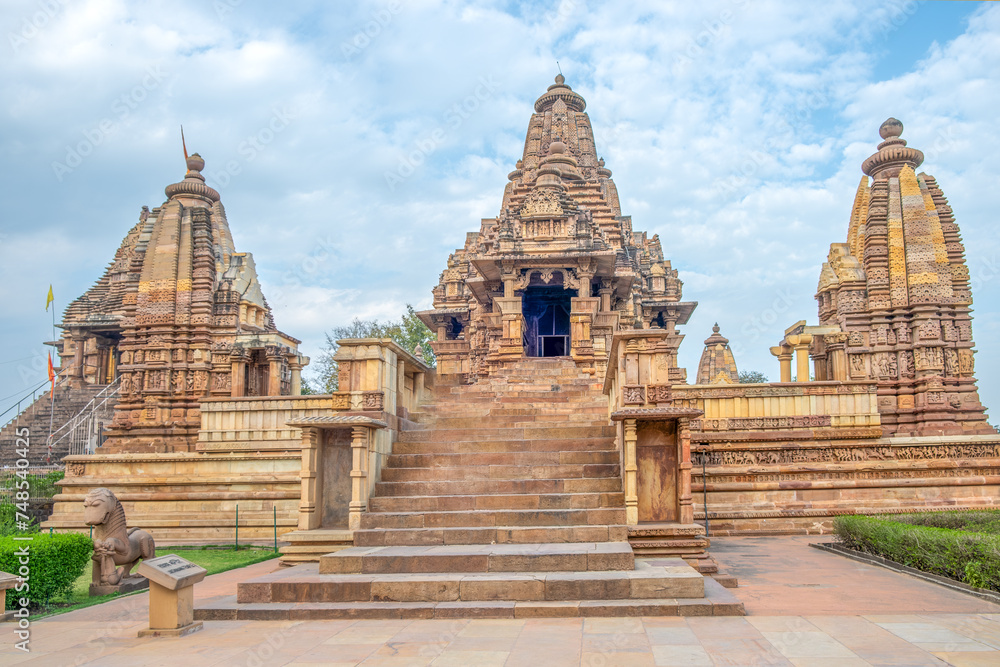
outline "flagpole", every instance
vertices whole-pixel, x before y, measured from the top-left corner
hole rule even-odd
[[[46,464],[51,466],[51,454],[52,446],[51,441],[54,423],[54,405],[55,383],[55,376],[52,375],[50,389],[50,419],[49,432],[47,442]],[[46,308],[52,305],[52,337],[54,344],[56,341],[55,310],[54,299],[51,284],[47,300]],[[52,373],[51,351],[49,354],[49,372]]]
[[[50,423],[49,432],[47,440],[47,445],[46,464],[51,465],[51,451],[52,445],[51,441],[53,429],[54,411],[54,405],[55,381],[53,380],[50,389]]]

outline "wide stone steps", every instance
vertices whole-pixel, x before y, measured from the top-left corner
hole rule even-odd
[[[198,603],[195,620],[282,620],[289,621],[338,619],[491,618],[647,616],[728,616],[745,614],[743,604],[712,578],[704,578],[680,559],[663,559],[653,563],[637,562],[633,570],[518,571],[363,573],[321,574],[316,562],[288,568],[239,584],[237,596],[225,596]]]
[[[619,473],[619,464],[580,464],[522,465],[484,465],[465,467],[387,467],[383,469],[381,479],[385,482],[439,481],[462,481],[503,479],[507,480],[526,479],[564,479],[617,477]]]
[[[620,462],[618,451],[594,450],[590,451],[509,452],[473,453],[455,453],[391,454],[387,461],[387,467],[414,468],[446,468],[480,466],[533,466],[575,464],[614,464]]]
[[[376,484],[375,490],[376,496],[421,496],[475,494],[552,494],[600,492],[614,492],[621,491],[621,480],[616,478],[576,478],[572,479],[499,479],[466,481],[418,481],[380,482]]]
[[[292,581],[281,581],[289,576],[273,575],[271,581],[252,580],[238,585],[237,602],[245,604],[295,602],[423,602],[530,601],[561,601],[683,598],[704,598],[704,578],[679,558],[676,565],[656,566],[640,563],[633,570],[589,571],[456,572],[330,575],[314,574],[312,565],[302,565]]]
[[[556,440],[603,437],[613,439],[616,433],[615,426],[562,426],[505,427],[493,428],[473,427],[450,429],[437,428],[405,431],[400,433],[397,442],[401,443],[418,442],[456,441],[471,442],[504,440],[511,441],[527,441],[539,439]]]
[[[589,509],[497,510],[423,512],[369,512],[362,515],[360,528],[367,529],[459,528],[470,527],[562,526],[614,524],[625,524],[625,510],[620,508],[597,508]]]
[[[547,423],[594,428],[600,428],[607,424],[607,408],[601,412],[597,409],[582,408],[569,410],[564,414],[525,414],[495,415],[491,410],[489,414],[471,414],[457,411],[455,417],[439,417],[422,421],[423,430],[441,429],[446,430],[474,428],[529,428],[546,425]]]
[[[415,512],[468,511],[490,509],[521,509],[525,510],[548,509],[586,509],[602,507],[620,508],[624,506],[624,494],[620,492],[598,493],[536,494],[460,495],[446,496],[374,496],[369,501],[369,513],[410,511]]]
[[[633,552],[627,543],[592,542],[568,544],[486,544],[419,547],[355,547],[324,556],[319,561],[319,574],[462,572],[471,573],[540,571],[550,572],[620,570],[632,570],[635,566]]]
[[[705,579],[706,594],[703,598],[632,599],[604,600],[595,599],[554,601],[542,600],[518,601],[509,600],[434,602],[293,602],[258,604],[241,604],[236,601],[236,596],[225,596],[202,603],[194,610],[194,619],[204,621],[294,621],[382,619],[496,619],[574,617],[737,616],[745,615],[743,603],[712,579]]]
[[[576,438],[544,439],[470,440],[435,441],[397,441],[394,445],[394,454],[456,454],[489,453],[542,452],[614,451],[614,439],[607,437],[578,437]]]
[[[650,562],[637,561],[628,540],[616,429],[608,423],[606,399],[592,376],[581,374],[570,360],[529,360],[474,386],[436,387],[435,402],[410,415],[420,427],[399,434],[354,536],[354,546],[321,556],[318,564],[298,565],[239,585],[237,596],[200,603],[195,617],[201,620],[411,618],[501,618],[605,616],[743,615],[743,604],[678,556]]]
[[[356,530],[354,536],[355,546],[433,546],[437,545],[506,544],[574,543],[591,542],[626,542],[628,537],[627,527],[623,525],[551,525],[547,526],[422,528],[408,529],[378,529]]]

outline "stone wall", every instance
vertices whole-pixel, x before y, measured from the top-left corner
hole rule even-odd
[[[706,487],[710,534],[829,533],[835,516],[856,513],[895,513],[998,506],[1000,494],[1000,436],[883,437],[875,386],[864,383],[812,382],[762,385],[673,386],[674,404],[704,410],[705,416],[691,421],[692,463],[692,491],[696,522],[705,522]]]
[[[129,524],[149,531],[160,544],[224,544],[234,541],[238,504],[240,541],[266,543],[273,541],[276,514],[278,537],[297,527],[301,490],[301,430],[284,425],[290,419],[329,414],[330,395],[236,399],[209,399],[201,403],[201,425],[196,451],[168,453],[115,453],[66,457],[67,474],[55,503],[53,515],[43,526],[61,530],[87,531],[82,518],[82,500],[92,488],[109,487],[124,505]]]

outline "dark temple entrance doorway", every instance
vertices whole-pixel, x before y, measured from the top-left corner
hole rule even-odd
[[[553,357],[568,356],[570,352],[570,320],[571,298],[576,296],[576,290],[564,289],[560,286],[530,286],[523,292],[522,311],[525,321],[525,354],[530,357]]]

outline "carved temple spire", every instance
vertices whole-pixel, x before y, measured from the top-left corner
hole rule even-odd
[[[904,124],[891,117],[878,128],[882,142],[862,166],[863,174],[852,205],[846,243],[833,243],[821,273],[817,296],[821,326],[831,328],[810,352],[823,372],[816,375],[819,379],[878,381],[882,422],[888,433],[926,435],[991,433],[976,388],[970,309],[972,301],[961,235],[952,210],[933,177],[916,171],[925,155],[900,138]]]
[[[713,334],[704,341],[705,347],[699,365],[697,379],[697,384],[739,383],[739,375],[734,356],[730,348],[728,339],[721,335],[719,326],[716,322],[712,330]]]

